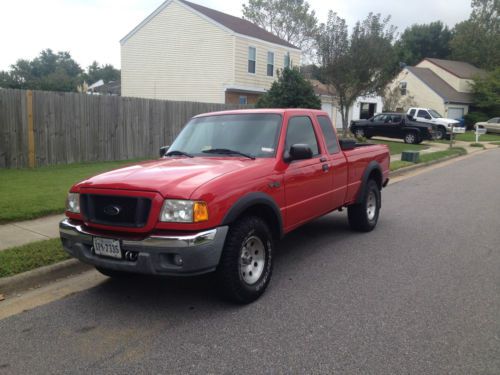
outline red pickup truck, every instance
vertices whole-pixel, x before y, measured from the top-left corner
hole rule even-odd
[[[68,194],[66,217],[60,224],[60,234],[64,248],[71,255],[94,266],[103,274],[114,277],[135,273],[162,275],[196,275],[215,271],[222,292],[235,302],[248,303],[258,298],[266,289],[272,274],[274,243],[287,233],[303,224],[337,209],[347,207],[349,224],[354,230],[371,231],[376,225],[381,205],[381,190],[388,183],[389,167],[389,151],[385,145],[359,145],[349,140],[339,140],[327,114],[321,111],[301,109],[269,109],[228,111],[199,115],[190,120],[170,147],[160,149],[161,159],[137,164],[98,175],[74,185]]]

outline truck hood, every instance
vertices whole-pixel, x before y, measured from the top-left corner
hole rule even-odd
[[[435,118],[434,120],[438,121],[442,123],[449,124],[455,124],[459,123],[459,121],[447,118]]]
[[[94,176],[76,185],[76,189],[87,188],[114,189],[159,192],[164,197],[188,199],[197,188],[209,181],[236,170],[240,170],[261,161],[259,160],[241,159],[234,157],[222,158],[208,157],[182,158],[164,159],[136,164]]]

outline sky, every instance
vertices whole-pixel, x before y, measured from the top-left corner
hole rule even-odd
[[[108,63],[120,68],[120,47],[119,40],[123,37],[159,6],[164,2],[161,0],[0,0],[0,13],[2,17],[0,24],[0,70],[5,70],[19,58],[32,59],[43,49],[50,48],[55,51],[69,51],[74,58],[84,69],[95,60],[102,64]],[[401,33],[407,26],[417,23],[427,23],[440,20],[451,27],[456,23],[467,19],[471,11],[470,0],[420,0],[416,1],[400,0],[308,0],[321,22],[326,21],[327,14],[330,9],[336,12],[351,25],[362,19],[370,12],[393,16],[391,21]],[[240,17],[242,5],[247,0],[190,0],[205,6]]]

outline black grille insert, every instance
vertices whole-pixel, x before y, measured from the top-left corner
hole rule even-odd
[[[147,198],[89,194],[81,194],[80,199],[82,214],[85,220],[97,224],[139,228],[146,226],[151,206],[151,200]]]

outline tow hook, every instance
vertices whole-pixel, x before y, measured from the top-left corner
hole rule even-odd
[[[132,251],[126,251],[125,254],[125,259],[132,262],[136,262],[138,258],[138,252]]]

